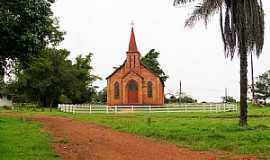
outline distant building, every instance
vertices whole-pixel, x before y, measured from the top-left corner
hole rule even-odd
[[[8,97],[10,96],[4,95],[0,93],[0,107],[5,106],[12,106],[12,102],[11,98]]]
[[[129,48],[126,55],[126,59],[122,65],[114,71],[111,75],[107,77],[107,103],[109,106],[118,105],[164,105],[164,84],[160,77],[151,70],[141,63],[141,55],[137,48],[134,31],[133,26],[131,30],[131,35],[129,44]]]

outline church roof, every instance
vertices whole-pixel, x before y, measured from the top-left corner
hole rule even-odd
[[[160,76],[153,71],[148,67],[141,62],[140,63],[140,64],[153,74],[158,77],[159,77],[160,80],[163,86],[165,86],[164,82],[160,77]],[[122,65],[115,69],[113,73],[112,73],[107,77],[105,78],[108,79],[111,77],[123,67],[124,67],[124,66],[126,62],[125,60],[124,63]],[[128,75],[130,73],[129,71]]]
[[[108,79],[111,77],[118,71],[123,67],[126,62],[126,59],[123,64],[114,70],[113,73],[112,73],[107,77],[105,78]]]
[[[138,52],[136,41],[133,27],[132,26],[131,33],[130,40],[128,52]]]

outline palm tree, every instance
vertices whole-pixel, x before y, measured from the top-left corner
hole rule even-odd
[[[264,42],[264,16],[263,5],[261,0],[174,0],[174,5],[185,5],[189,3],[197,2],[198,3],[192,14],[186,21],[185,26],[190,27],[194,26],[195,23],[200,20],[204,20],[205,24],[207,25],[210,17],[214,15],[219,13],[220,17],[220,26],[222,38],[224,44],[225,56],[232,59],[237,51],[240,58],[240,120],[239,125],[243,127],[247,127],[247,93],[248,85],[247,78],[248,54],[252,54],[254,53],[258,56],[261,54]]]

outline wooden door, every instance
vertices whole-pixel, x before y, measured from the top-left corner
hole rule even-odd
[[[130,80],[127,86],[128,92],[128,103],[131,104],[138,104],[138,85],[136,81],[135,80],[131,80],[131,82]]]

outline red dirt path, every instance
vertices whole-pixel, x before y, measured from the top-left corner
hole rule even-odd
[[[257,159],[254,157],[247,157],[233,156],[229,154],[224,155],[224,153],[220,154],[209,152],[200,152],[192,151],[188,149],[180,148],[175,145],[164,143],[159,143],[147,138],[144,138],[126,133],[119,132],[90,123],[80,122],[66,118],[61,117],[43,116],[33,116],[31,119],[42,123],[46,131],[47,131],[52,135],[53,139],[52,145],[61,158],[65,160],[205,160],[214,160],[222,157],[226,159],[235,159],[250,160]]]

